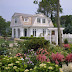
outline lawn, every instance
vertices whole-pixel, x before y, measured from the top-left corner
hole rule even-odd
[[[0,39],[0,44],[4,43],[6,41],[4,39]],[[12,40],[7,40],[8,43],[14,43],[14,41]]]

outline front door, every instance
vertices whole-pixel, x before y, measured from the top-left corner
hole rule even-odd
[[[24,35],[26,38],[27,34],[27,29],[24,29]]]

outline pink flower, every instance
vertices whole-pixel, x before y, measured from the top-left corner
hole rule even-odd
[[[17,53],[16,56],[21,56],[23,54]]]
[[[72,62],[72,53],[67,55],[65,60],[69,62]]]
[[[68,44],[64,44],[64,48],[70,48],[70,45]]]
[[[56,60],[55,63],[58,64],[60,63]]]
[[[48,57],[47,62],[50,62],[50,59]]]
[[[64,60],[64,56],[63,55],[61,55],[61,53],[59,53],[58,52],[56,54],[52,53],[51,57],[52,57],[52,61],[55,62],[56,64],[59,64],[59,62],[62,62]],[[58,62],[58,61],[60,61]]]

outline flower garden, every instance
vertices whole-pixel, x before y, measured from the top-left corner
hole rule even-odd
[[[61,47],[50,44],[49,41],[46,40],[42,38],[33,38],[35,39],[31,39],[27,40],[29,39],[19,42],[21,41],[17,42],[17,44],[12,47],[9,47],[9,43],[6,41],[4,41],[4,42],[0,44],[0,72],[72,72],[72,44],[69,44],[66,40],[64,43],[62,49]]]

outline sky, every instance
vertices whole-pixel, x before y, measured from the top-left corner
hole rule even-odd
[[[18,13],[31,14],[32,14],[32,15],[36,13],[38,8],[38,5],[33,3],[34,0],[0,0],[0,16],[1,16],[5,19],[7,20],[5,21],[11,21],[12,14],[13,15],[15,12]],[[63,9],[63,13],[61,14],[60,15],[60,16],[65,15],[72,15],[72,0],[60,0],[60,3]],[[41,0],[37,0],[39,1]]]

